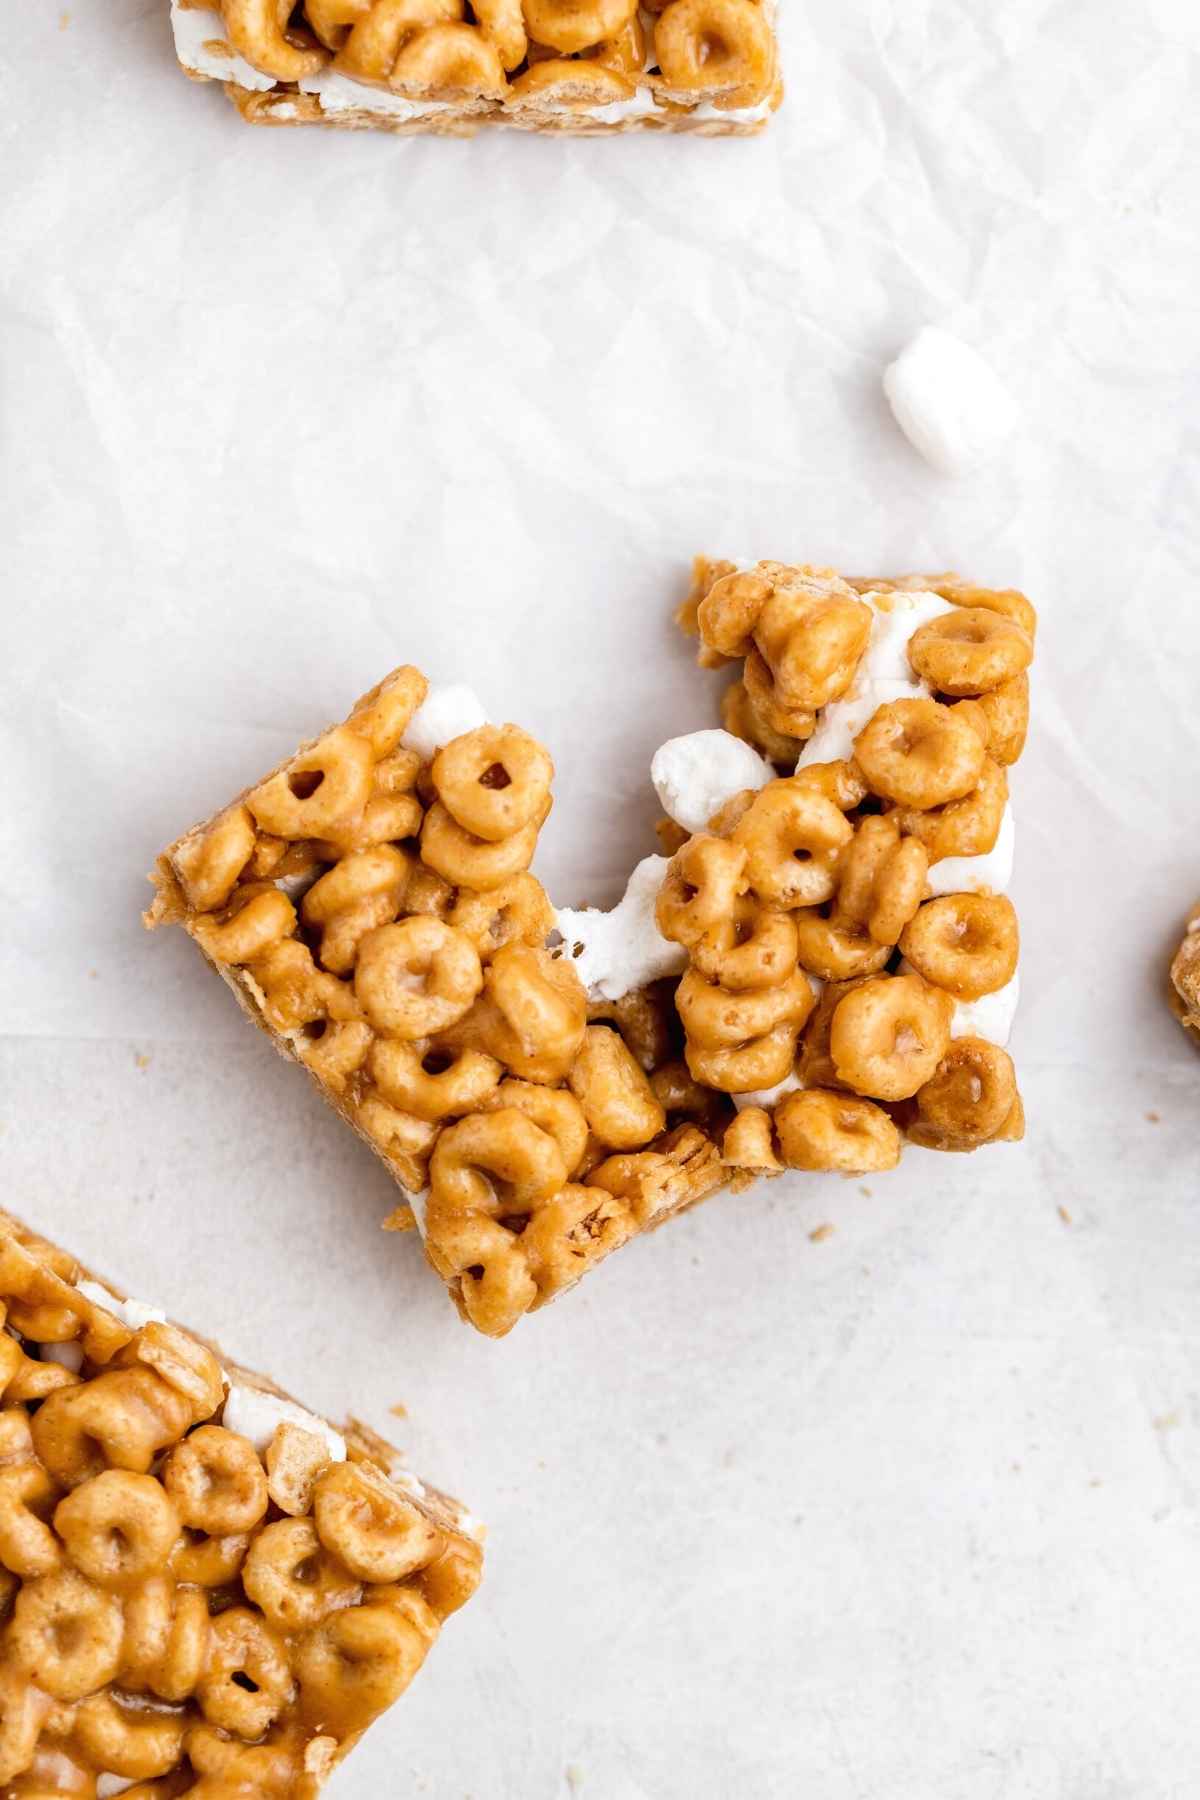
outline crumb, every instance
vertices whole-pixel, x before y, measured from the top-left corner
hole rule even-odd
[[[820,1243],[825,1241],[834,1234],[836,1227],[830,1223],[823,1223],[810,1231],[808,1235],[810,1242]]]
[[[1147,1121],[1156,1124],[1161,1122],[1161,1115],[1156,1111],[1151,1110],[1146,1113],[1145,1117]]]
[[[865,1197],[872,1197],[872,1190],[868,1187],[864,1185],[860,1185],[859,1192]]]
[[[135,1067],[139,1070],[144,1070],[150,1066],[152,1060],[149,1054],[137,1053],[134,1058]]]
[[[1152,1418],[1151,1422],[1155,1430],[1164,1433],[1178,1428],[1182,1421],[1178,1410],[1172,1411]]]
[[[1095,1489],[1100,1488],[1103,1484],[1101,1478],[1091,1478],[1088,1484],[1090,1488]]]
[[[1057,1212],[1060,1219],[1064,1224],[1069,1226],[1074,1223],[1072,1216],[1065,1206],[1060,1204],[1057,1208]]]
[[[399,1419],[407,1419],[409,1415],[406,1408],[403,1403],[396,1403],[389,1407],[389,1413]]]
[[[58,27],[59,31],[66,31],[70,26],[71,15],[69,11],[61,11],[58,18]]]
[[[95,967],[88,970],[88,978],[94,980],[98,978],[98,971]]]
[[[584,1784],[584,1774],[582,1768],[576,1764],[569,1764],[564,1771],[566,1784],[572,1794],[580,1793]]]
[[[401,1202],[382,1222],[382,1230],[400,1233],[416,1230],[416,1220],[411,1205]]]

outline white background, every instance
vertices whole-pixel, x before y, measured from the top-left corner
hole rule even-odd
[[[9,0],[0,59],[0,792],[0,1136],[5,1201],[129,1289],[165,1303],[335,1417],[356,1410],[492,1522],[488,1579],[399,1706],[333,1783],[332,1794],[517,1800],[1193,1800],[1200,1777],[1200,1457],[1196,1293],[1200,1264],[1200,1062],[1161,1003],[1165,956],[1200,885],[1198,310],[1200,31],[1191,0],[792,0],[783,27],[789,101],[760,141],[424,141],[244,128],[217,89],[191,86],[174,68],[163,0]],[[561,903],[610,900],[650,841],[649,753],[667,733],[713,722],[715,682],[694,670],[668,616],[694,550],[832,562],[857,573],[948,566],[1030,591],[1042,610],[1034,740],[1015,781],[1025,997],[1015,1042],[1031,1127],[1026,1145],[955,1160],[909,1151],[900,1173],[863,1184],[794,1176],[712,1205],[624,1252],[565,1301],[494,1345],[461,1326],[414,1243],[377,1232],[394,1196],[382,1170],[246,1025],[180,933],[147,940],[137,923],[152,855],[403,659],[475,685],[495,718],[517,718],[551,744],[559,779],[539,869]],[[1027,431],[995,468],[957,484],[926,471],[893,427],[878,388],[883,363],[929,320],[982,347],[1021,403]]]

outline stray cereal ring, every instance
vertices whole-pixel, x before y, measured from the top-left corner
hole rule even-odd
[[[888,702],[880,706],[854,743],[855,758],[873,793],[907,807],[928,808],[963,797],[976,787],[984,764],[985,748],[966,720],[929,698]]]
[[[476,837],[497,844],[531,823],[540,824],[545,817],[554,769],[549,755],[537,741],[514,724],[500,726],[484,725],[455,739],[436,754],[431,769],[431,781],[440,800],[457,824]]]
[[[676,90],[764,90],[769,83],[773,59],[771,29],[763,8],[749,0],[673,0],[654,22],[654,53],[666,84]]]
[[[868,1173],[893,1169],[900,1158],[900,1133],[885,1111],[868,1100],[831,1090],[807,1089],[787,1094],[774,1111],[774,1123],[786,1167],[809,1171],[837,1171],[843,1173]]]
[[[932,1078],[919,1091],[916,1097],[917,1118],[908,1128],[908,1135],[926,1146],[969,1150],[996,1137],[1010,1116],[1018,1097],[1012,1057],[1002,1048],[975,1037],[963,1037],[952,1042]]]
[[[833,896],[837,853],[853,837],[853,828],[841,811],[818,791],[793,777],[776,780],[761,790],[734,831],[732,840],[746,848],[749,883],[761,900],[786,909],[819,904]]]
[[[417,33],[399,50],[388,85],[399,92],[414,88],[424,95],[466,95],[477,98],[502,99],[508,90],[497,47],[478,28],[461,22],[437,24]]]
[[[830,1028],[830,1049],[838,1079],[860,1094],[893,1102],[912,1096],[932,1077],[950,1041],[951,1003],[946,995],[932,990],[919,976],[875,977],[854,988],[836,1006]]]
[[[1020,625],[996,612],[985,608],[957,608],[922,625],[908,642],[908,656],[911,667],[938,691],[955,697],[983,694],[1022,674],[1033,659],[1033,642]]]
[[[422,915],[377,928],[366,935],[359,948],[353,988],[372,1023],[383,1033],[406,1040],[430,1036],[448,1027],[467,1012],[484,983],[478,954],[467,936],[440,920]]]
[[[962,893],[943,896],[925,903],[901,936],[900,947],[905,957],[927,981],[962,1001],[973,1000],[1004,987],[1015,974],[1019,952],[1019,930],[1016,912],[1007,896]]]

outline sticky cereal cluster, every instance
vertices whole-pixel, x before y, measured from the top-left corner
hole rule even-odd
[[[311,1796],[365,1728],[408,1686],[440,1628],[479,1583],[481,1550],[445,1497],[395,1486],[382,1465],[352,1444],[348,1461],[332,1462],[326,1439],[285,1421],[264,1451],[222,1423],[228,1377],[209,1346],[172,1325],[153,1320],[136,1331],[79,1290],[74,1260],[0,1214],[0,1564],[0,1788],[14,1798],[125,1791],[134,1800],[188,1793],[198,1800]]]

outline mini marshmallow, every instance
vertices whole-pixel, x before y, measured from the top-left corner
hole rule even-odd
[[[658,748],[651,763],[651,779],[665,813],[688,833],[702,832],[726,801],[746,789],[759,790],[775,777],[775,772],[750,744],[721,729],[707,729],[672,738]]]
[[[759,1107],[770,1110],[787,1094],[802,1088],[803,1084],[794,1070],[780,1082],[771,1088],[731,1095],[735,1107],[739,1112],[748,1107]]]
[[[942,473],[954,476],[988,460],[1012,434],[1020,417],[1014,401],[987,362],[972,348],[938,327],[924,327],[883,374],[883,389],[900,429],[923,458]]]
[[[172,0],[171,20],[178,62],[186,69],[222,82],[233,82],[245,89],[267,91],[276,85],[275,77],[261,73],[235,52],[229,43],[220,11],[186,7],[177,0]]]
[[[431,685],[425,700],[415,713],[402,739],[403,746],[415,752],[427,762],[437,751],[457,738],[487,723],[487,716],[478,698],[470,688],[462,684]]]
[[[946,858],[932,864],[927,875],[931,896],[989,891],[998,894],[1006,892],[1012,877],[1015,842],[1015,825],[1010,805],[1006,803],[995,843],[991,851],[975,856]]]
[[[79,1342],[67,1342],[63,1343],[45,1343],[37,1346],[40,1361],[56,1363],[77,1374],[80,1370],[83,1362],[83,1349]]]
[[[100,1284],[89,1280],[80,1280],[75,1284],[77,1291],[90,1301],[117,1317],[130,1330],[136,1332],[149,1323],[167,1323],[166,1314],[162,1311],[136,1299],[120,1300]]]
[[[928,684],[913,671],[906,652],[910,639],[921,626],[953,608],[939,595],[923,591],[867,593],[861,596],[874,612],[870,638],[846,695],[823,708],[815,732],[806,743],[797,761],[797,769],[811,763],[850,759],[855,737],[864,729],[879,706],[895,700],[928,697],[931,691]]]
[[[956,1003],[951,1026],[951,1038],[974,1036],[1001,1047],[1007,1046],[1010,1036],[1019,998],[1019,974],[1015,972],[1010,981],[1002,988],[973,1001]]]
[[[797,761],[797,771],[811,763],[821,763],[849,759],[853,756],[854,741],[881,705],[895,700],[919,698],[929,689],[911,682],[888,680],[887,681],[856,683],[843,699],[828,704],[821,714],[815,731],[805,744]]]
[[[321,1438],[327,1447],[331,1460],[338,1462],[346,1460],[346,1445],[343,1437],[324,1421],[293,1402],[270,1393],[231,1383],[225,1402],[223,1420],[225,1428],[248,1438],[260,1454],[268,1448],[278,1425],[285,1422],[293,1424]]]
[[[609,912],[596,909],[556,910],[556,927],[564,941],[559,956],[572,962],[591,999],[615,1001],[657,979],[682,973],[687,965],[686,949],[663,938],[655,922],[655,904],[668,868],[668,858],[650,855],[635,866],[621,901]]]

